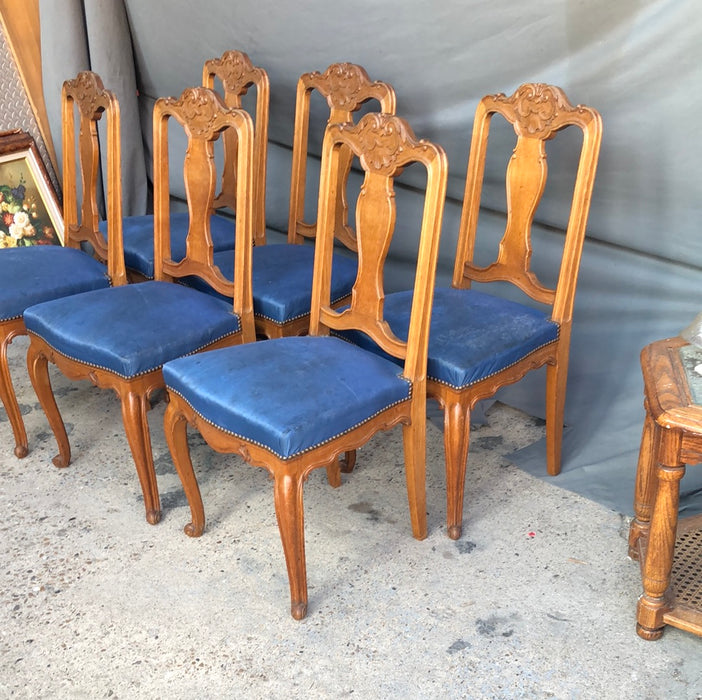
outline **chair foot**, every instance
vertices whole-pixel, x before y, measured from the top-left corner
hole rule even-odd
[[[65,456],[61,455],[62,454],[58,454],[52,458],[52,463],[58,468],[64,468],[68,466],[71,460],[66,460]]]
[[[650,629],[644,627],[638,623],[636,625],[636,631],[639,637],[647,641],[655,641],[661,638],[663,634],[664,628]]]
[[[15,456],[20,459],[26,457],[29,451],[28,449],[28,445],[17,445],[14,450]]]
[[[307,604],[303,602],[291,603],[291,614],[293,618],[297,620],[301,620],[306,617],[307,611]]]
[[[447,531],[449,538],[453,540],[459,540],[462,534],[462,525],[454,525],[449,527]]]
[[[204,530],[204,526],[196,526],[192,521],[184,527],[184,531],[186,535],[193,538],[200,537]]]
[[[146,519],[148,523],[154,525],[160,522],[161,518],[161,512],[158,510],[154,510],[146,509]]]

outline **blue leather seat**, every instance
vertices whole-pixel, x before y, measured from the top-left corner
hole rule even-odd
[[[543,311],[512,301],[473,290],[438,287],[434,292],[427,364],[427,377],[432,381],[458,389],[464,389],[504,370],[538,349],[556,341],[559,334],[559,326]],[[412,291],[389,293],[385,299],[385,319],[398,337],[407,339],[412,299]],[[376,352],[381,352],[375,343],[358,331],[340,334],[362,347]]]
[[[257,319],[263,319],[281,327],[303,318],[309,318],[311,302],[314,259],[314,247],[310,245],[268,244],[253,248],[253,270],[252,274],[254,314]],[[331,303],[335,304],[348,296],[355,281],[357,270],[357,259],[338,254],[334,258],[331,286]],[[214,261],[227,279],[233,279],[234,259],[233,253],[225,251],[214,254]],[[196,277],[191,277],[184,282],[202,291],[224,298]]]
[[[77,295],[32,306],[24,311],[26,329],[71,360],[130,379],[157,370],[168,360],[195,352],[241,332],[240,318],[233,313],[231,304],[179,284],[151,280]]]
[[[105,265],[78,249],[42,245],[28,247],[5,249],[0,252],[0,343],[0,395],[12,429],[15,442],[14,452],[19,459],[27,455],[29,447],[26,430],[10,375],[7,356],[7,347],[14,336],[26,334],[22,315],[27,307],[40,302],[71,295],[86,291],[109,287],[111,282]]]
[[[107,274],[106,266],[81,250],[59,246],[30,246],[30,247],[4,249],[0,255],[0,278],[2,282],[0,289],[0,322],[21,318],[25,309],[34,304],[91,290],[110,287],[110,279]]]
[[[347,433],[393,405],[410,399],[411,385],[396,364],[334,337],[292,337],[245,345],[232,352],[227,348],[169,362],[164,367],[164,380],[169,391],[185,398],[195,411],[222,431],[263,446],[282,460],[293,458]]]

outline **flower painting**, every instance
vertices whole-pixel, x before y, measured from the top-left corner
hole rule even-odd
[[[0,134],[0,249],[39,245],[62,244],[63,233],[62,219],[54,193],[51,188],[42,163],[38,157],[34,143],[30,136],[22,132],[12,132],[8,134]]]

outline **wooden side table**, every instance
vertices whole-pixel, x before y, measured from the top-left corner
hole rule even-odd
[[[702,377],[694,373],[694,367],[702,362],[702,351],[678,337],[657,341],[645,347],[641,354],[646,412],[637,471],[634,502],[635,518],[631,523],[629,537],[629,555],[640,562],[643,588],[637,607],[637,634],[648,641],[661,638],[665,625],[671,625],[702,636],[702,515],[678,521],[679,487],[687,465],[702,462]]]

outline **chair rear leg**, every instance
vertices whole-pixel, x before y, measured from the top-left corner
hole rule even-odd
[[[354,468],[356,460],[356,450],[345,451],[343,456],[340,455],[333,463],[327,466],[327,475],[328,483],[334,488],[341,487],[341,473],[351,473]]]
[[[345,453],[344,456],[339,458],[339,463],[341,472],[346,473],[351,473],[355,467],[356,459],[356,450],[350,450]]]
[[[546,453],[547,473],[552,476],[558,475],[561,470],[562,437],[563,433],[565,400],[566,396],[567,366],[567,357],[565,362],[562,360],[552,365],[547,365],[546,374]]]
[[[467,401],[458,400],[446,401],[444,408],[444,446],[446,467],[447,512],[447,533],[450,538],[456,540],[460,538],[462,533],[463,509],[466,468],[470,439],[470,408]]]
[[[413,419],[411,425],[403,425],[403,436],[405,468],[409,508],[413,535],[418,540],[426,539],[427,533],[426,493],[426,416],[423,408],[421,419]]]
[[[42,350],[36,347],[34,341],[30,340],[30,344],[27,353],[27,366],[30,379],[38,399],[51,428],[57,443],[59,452],[52,460],[53,464],[60,468],[68,467],[71,460],[71,450],[64,423],[55,400],[50,380],[47,357]]]
[[[147,521],[151,524],[159,523],[161,516],[160,503],[157,482],[154,465],[147,415],[150,405],[147,397],[144,393],[128,390],[120,396],[123,422],[128,442],[132,453],[143,494]]]
[[[274,477],[274,497],[276,514],[288,572],[291,600],[291,615],[298,620],[303,619],[307,613],[308,594],[307,588],[304,532],[303,487],[303,477],[299,474],[288,474],[275,472]]]
[[[18,458],[24,458],[28,453],[28,442],[25,427],[10,374],[7,354],[8,348],[14,335],[5,335],[0,343],[0,398],[7,414],[15,442],[14,454]]]
[[[331,487],[336,488],[341,487],[341,476],[340,459],[336,458],[335,460],[326,467],[327,479],[328,482]]]
[[[164,430],[171,457],[181,481],[191,512],[191,522],[184,527],[184,532],[191,537],[200,537],[205,529],[205,521],[204,508],[198,483],[194,472],[187,439],[187,420],[177,406],[177,397],[171,397],[166,407],[164,418]]]

